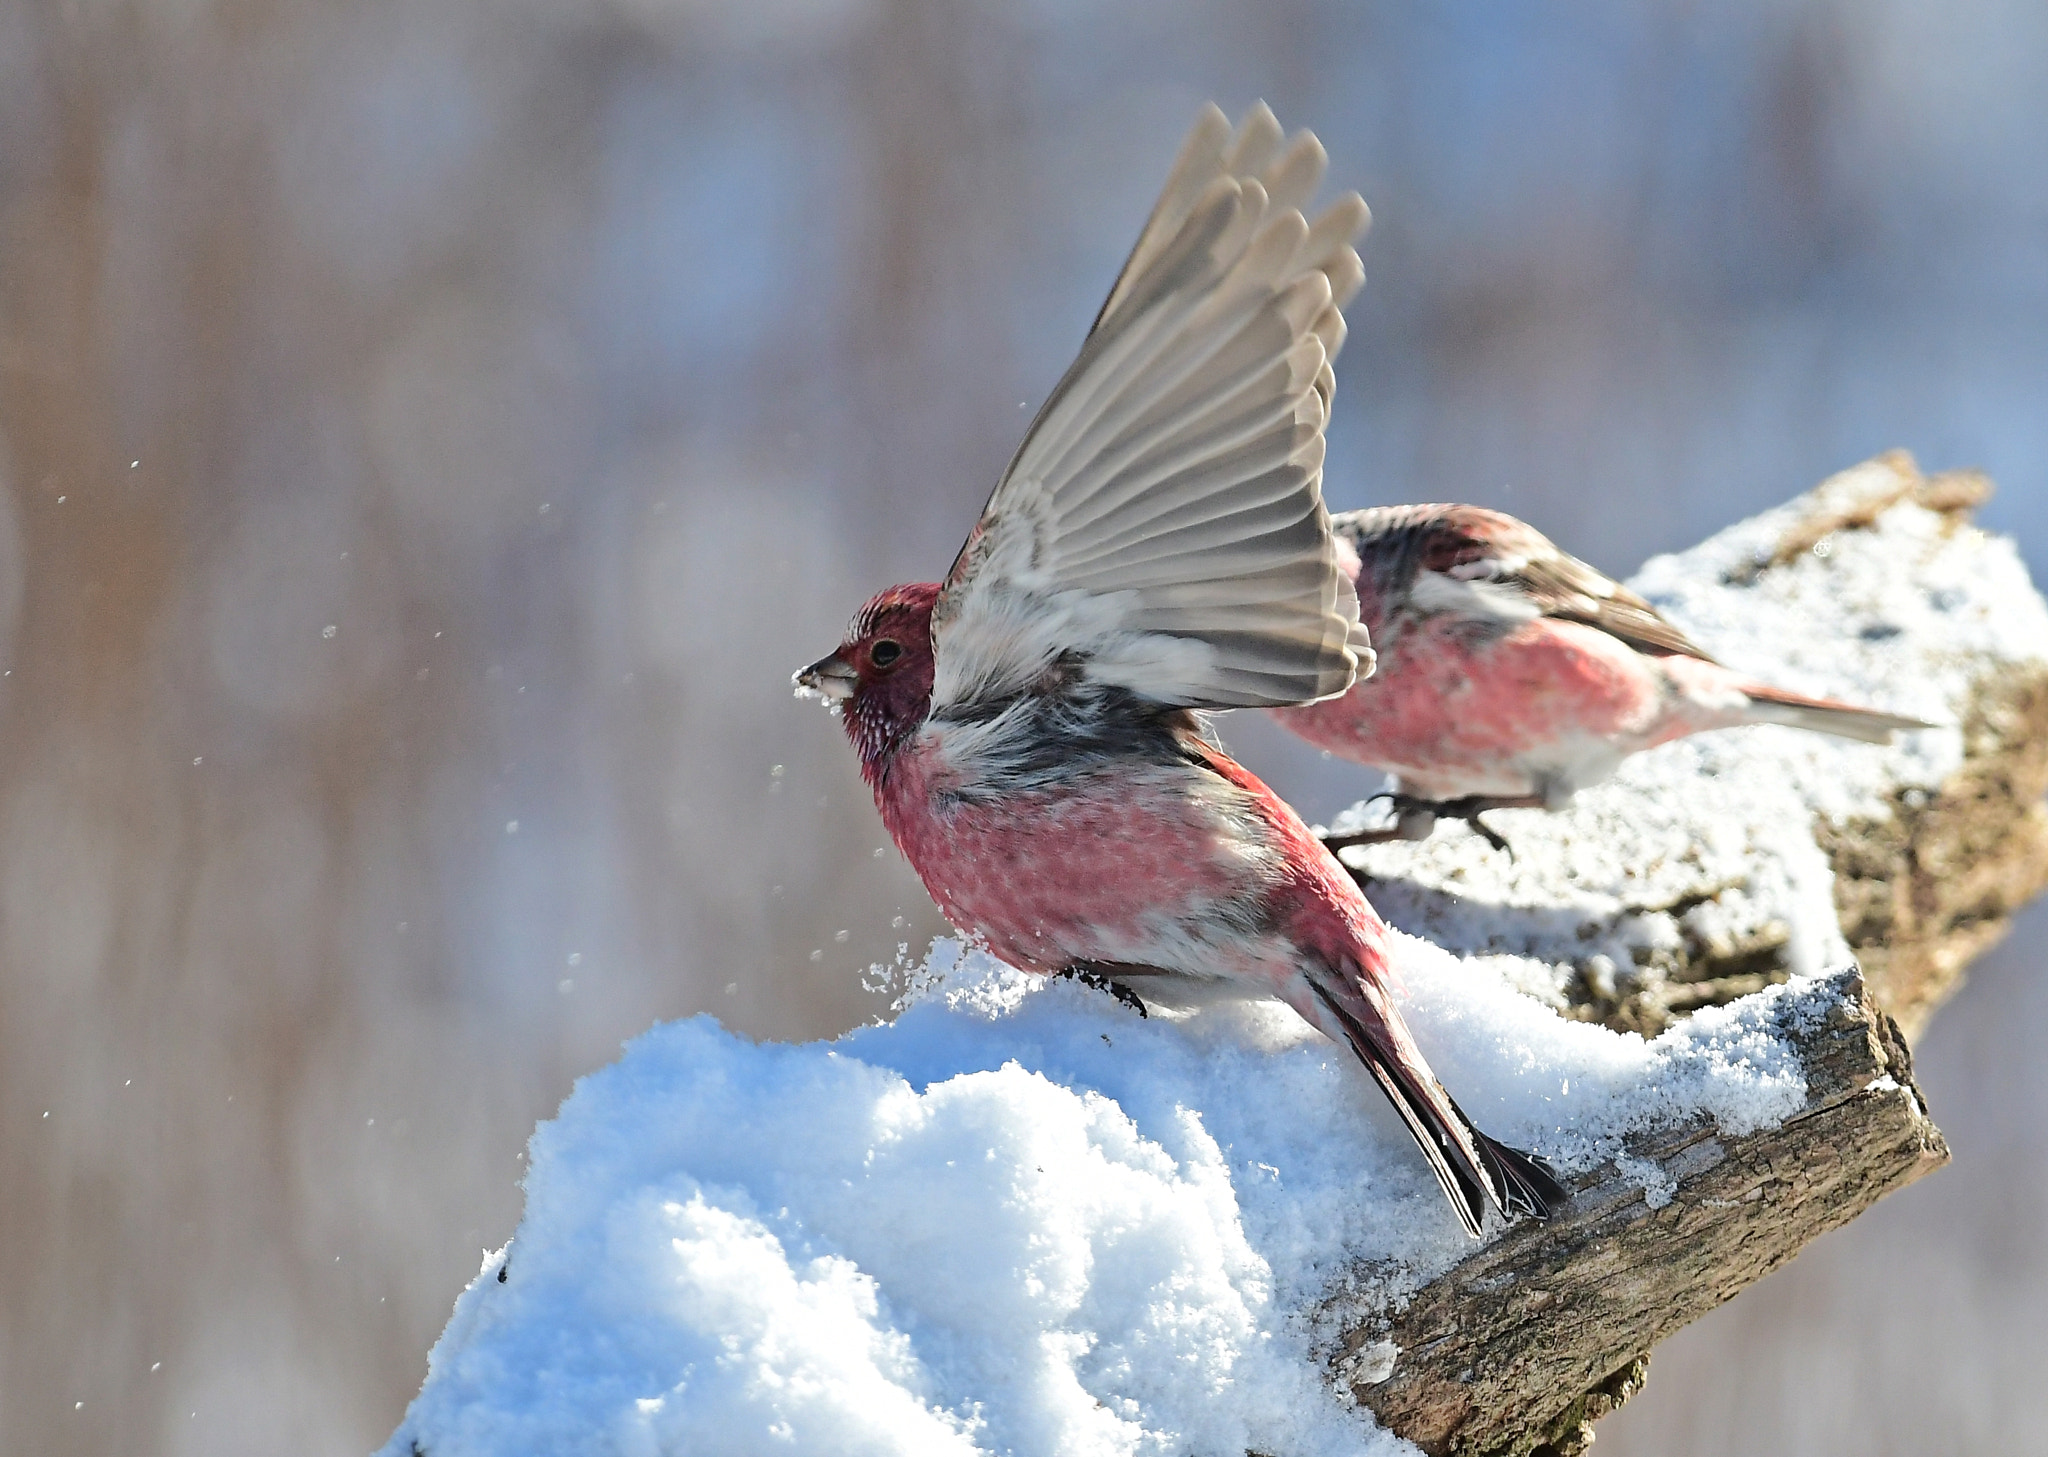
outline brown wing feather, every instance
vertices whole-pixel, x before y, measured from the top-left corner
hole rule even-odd
[[[1411,559],[1415,569],[1466,581],[1483,580],[1513,588],[1544,616],[1587,624],[1600,629],[1644,652],[1715,661],[1645,599],[1585,562],[1564,552],[1534,527],[1505,513],[1470,505],[1433,503],[1355,511],[1333,518],[1333,526],[1350,540],[1369,570],[1376,563],[1398,571]]]
[[[1691,657],[1705,661],[1715,661],[1642,597],[1579,560],[1554,549],[1555,559],[1536,561],[1510,579],[1519,582],[1548,616],[1588,623],[1648,653]]]

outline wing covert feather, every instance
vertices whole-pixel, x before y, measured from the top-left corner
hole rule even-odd
[[[1338,516],[1334,526],[1353,543],[1363,563],[1403,564],[1412,557],[1415,572],[1431,572],[1454,582],[1487,584],[1510,591],[1539,615],[1591,625],[1643,651],[1715,661],[1644,598],[1587,563],[1563,551],[1537,529],[1505,513],[1470,505],[1436,503],[1370,508]]]

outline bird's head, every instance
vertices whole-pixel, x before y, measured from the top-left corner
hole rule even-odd
[[[893,586],[871,599],[855,617],[842,644],[832,653],[793,675],[798,695],[822,698],[839,714],[870,778],[881,772],[890,753],[923,723],[929,712],[934,670],[931,619],[940,588],[935,582]]]

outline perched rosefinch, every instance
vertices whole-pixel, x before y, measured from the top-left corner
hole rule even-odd
[[[1428,836],[1438,815],[1459,816],[1502,849],[1504,841],[1474,817],[1493,808],[1560,808],[1578,790],[1608,778],[1625,756],[1696,732],[1748,724],[1784,724],[1876,743],[1888,742],[1894,731],[1930,727],[1922,721],[1777,689],[1718,664],[1644,600],[1509,515],[1470,505],[1424,504],[1375,508],[1338,515],[1332,524],[1380,660],[1377,673],[1340,696],[1277,711],[1281,721],[1301,737],[1346,758],[1389,770],[1398,778],[1398,828],[1333,839],[1333,844]]]
[[[1541,1216],[1563,1192],[1538,1163],[1479,1134],[1433,1076],[1389,995],[1388,932],[1350,877],[1287,806],[1217,746],[1200,710],[1301,703],[1342,692],[1372,660],[1321,501],[1322,434],[1347,302],[1364,278],[1353,244],[1369,220],[1363,201],[1349,194],[1309,224],[1300,211],[1322,176],[1324,150],[1306,131],[1288,140],[1262,105],[1235,132],[1214,106],[1205,110],[1076,360],[1043,407],[944,582],[892,587],[865,604],[838,650],[795,675],[800,689],[834,700],[888,830],[948,917],[1014,966],[1044,975],[1073,971],[1156,988],[1172,977],[1284,1000],[1321,1032],[1350,1044],[1407,1123],[1468,1230],[1477,1233],[1486,1203]]]

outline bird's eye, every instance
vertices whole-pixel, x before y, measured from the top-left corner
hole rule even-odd
[[[884,638],[872,644],[869,653],[870,660],[876,668],[885,670],[893,666],[902,655],[902,646],[894,640]]]

